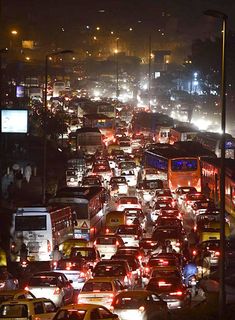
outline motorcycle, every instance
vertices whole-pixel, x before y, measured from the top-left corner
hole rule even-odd
[[[191,290],[191,296],[194,297],[197,295],[198,291],[198,281],[196,277],[196,275],[189,275],[188,277],[184,279],[184,281],[187,287],[191,289],[190,292]]]

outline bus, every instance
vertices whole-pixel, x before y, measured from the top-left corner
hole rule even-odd
[[[65,87],[65,82],[63,81],[55,81],[53,84],[53,97],[57,97],[60,96],[62,91],[64,91],[66,86]]]
[[[108,117],[107,115],[100,114],[96,113],[98,114],[87,114],[83,116],[83,127],[87,127],[98,128],[100,131],[103,137],[103,141],[107,144],[112,141],[114,140],[115,132],[115,118]]]
[[[156,168],[159,172],[159,179],[166,180],[168,181],[168,187],[173,191],[179,187],[188,186],[195,187],[199,193],[201,190],[201,172],[200,159],[203,157],[207,157],[215,155],[206,149],[203,148],[199,143],[193,142],[180,142],[173,145],[165,144],[154,144],[152,148],[147,149],[144,154],[144,162],[145,166]],[[160,172],[164,178],[160,178]]]
[[[195,136],[194,140],[199,142],[200,143],[206,148],[212,151],[216,154],[217,158],[221,156],[221,134],[213,132],[200,132]],[[234,138],[229,134],[225,134],[225,157],[234,159],[235,142],[235,138]]]
[[[216,204],[220,204],[220,184],[221,164],[221,160],[216,158],[210,158],[201,160],[202,178],[202,185],[205,185],[207,182],[211,192],[210,196]],[[234,217],[235,217],[235,173],[234,160],[230,159],[226,159],[225,162],[225,209],[227,213]]]
[[[103,225],[103,220],[105,212],[104,204],[105,202],[105,188],[96,186],[95,187],[66,187],[59,190],[54,198],[50,199],[49,203],[54,204],[67,205],[71,207],[72,213],[72,217],[74,229],[74,238],[83,238],[87,240],[92,240],[101,229]]]
[[[198,132],[198,130],[190,127],[178,126],[177,127],[171,128],[170,129],[169,138],[169,142],[170,144],[174,144],[175,142],[184,141],[193,141],[195,137]]]
[[[18,208],[16,212],[13,215],[11,232],[12,242],[12,248],[15,248],[11,255],[13,261],[19,261],[20,259],[19,253],[22,243],[26,244],[28,251],[28,259],[31,261],[47,261],[51,260],[52,251],[55,245],[58,245],[67,239],[73,237],[72,215],[70,206],[63,207],[53,206],[49,207],[26,207]]]
[[[84,153],[85,154],[94,154],[97,152],[102,152],[104,148],[104,144],[102,139],[102,135],[101,131],[97,128],[88,127],[84,127],[84,128],[77,129],[76,132],[71,132],[69,135],[69,141],[70,147],[72,152],[76,152],[80,151]]]

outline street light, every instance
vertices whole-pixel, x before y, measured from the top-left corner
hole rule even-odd
[[[43,166],[42,185],[42,203],[45,204],[46,200],[46,174],[47,168],[46,164],[47,152],[47,146],[46,127],[46,122],[47,102],[47,98],[48,78],[48,60],[51,60],[53,56],[61,55],[70,53],[74,53],[73,52],[72,50],[61,50],[63,51],[58,51],[50,53],[45,56],[45,84],[44,103],[43,122]]]
[[[116,99],[118,99],[119,95],[119,63],[118,59],[119,47],[119,38],[116,38],[116,51],[115,49],[116,57]]]
[[[223,319],[226,305],[225,294],[226,294],[225,289],[225,164],[225,144],[226,122],[226,44],[227,22],[228,16],[224,13],[219,11],[213,10],[207,10],[203,14],[213,17],[218,18],[222,20],[222,31],[221,64],[221,128],[222,132],[221,137],[221,164],[220,187],[220,235],[220,264],[219,275],[220,280],[219,301],[219,319]]]

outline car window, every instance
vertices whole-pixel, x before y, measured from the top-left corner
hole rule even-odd
[[[27,292],[29,293],[25,293],[23,296],[23,300],[24,298],[29,299],[34,299],[34,295],[30,292]],[[20,298],[19,297],[19,299],[20,299]]]
[[[109,319],[111,315],[111,313],[109,311],[102,307],[101,306],[98,310],[99,314],[99,319]]]
[[[0,317],[3,318],[13,318],[28,317],[28,308],[26,304],[8,304],[6,305],[2,305],[0,308]]]
[[[61,311],[57,313],[53,320],[83,320],[85,316],[86,312],[85,310],[61,310]]]
[[[123,290],[123,287],[120,281],[119,280],[115,280],[115,289],[118,291]]]
[[[35,302],[34,305],[34,310],[35,314],[43,314],[44,312],[43,303],[41,302]]]
[[[112,286],[111,282],[104,281],[106,282],[89,282],[85,283],[84,288],[83,286],[82,292],[97,292],[112,291]]]
[[[92,320],[96,320],[101,319],[100,316],[98,309],[97,308],[92,310],[90,315],[92,316],[90,317]]]
[[[96,239],[96,244],[105,245],[115,245],[116,243],[116,238],[114,237],[100,237]]]
[[[45,301],[44,304],[46,314],[47,313],[56,312],[56,306],[52,303],[54,302],[49,301]]]
[[[57,278],[54,276],[48,276],[40,275],[42,276],[38,276],[32,277],[29,281],[29,286],[41,286],[45,287],[50,286],[56,286],[57,284]]]

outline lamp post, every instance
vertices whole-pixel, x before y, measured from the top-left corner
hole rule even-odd
[[[118,59],[119,45],[119,38],[116,38],[116,51],[115,49],[116,55],[116,99],[118,99],[119,95],[119,63]]]
[[[45,56],[45,84],[44,103],[43,122],[43,165],[42,184],[42,203],[45,204],[46,200],[46,181],[47,165],[46,161],[47,157],[47,145],[46,126],[46,122],[47,102],[47,98],[48,78],[48,63],[49,57],[71,53],[74,51],[70,50],[61,50],[63,51],[58,51],[50,53]]]
[[[221,19],[222,23],[222,36],[221,59],[221,128],[222,132],[221,137],[221,164],[220,187],[220,260],[219,277],[220,281],[219,300],[219,319],[223,320],[226,304],[225,293],[226,295],[225,286],[225,144],[226,122],[226,44],[227,22],[228,16],[224,13],[219,11],[213,10],[208,10],[204,13],[209,16]]]
[[[151,67],[152,51],[152,46],[151,33],[149,36],[149,48],[148,57],[149,55],[148,64],[148,91],[149,107],[149,111],[151,108]]]

